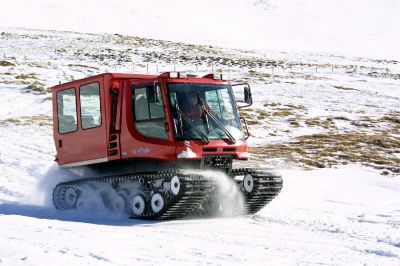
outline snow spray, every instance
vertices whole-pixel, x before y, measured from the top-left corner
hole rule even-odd
[[[244,197],[236,181],[223,172],[219,171],[206,170],[208,171],[201,171],[200,174],[206,178],[212,180],[216,187],[216,193],[210,196],[214,202],[214,208],[217,208],[215,213],[212,213],[217,216],[226,217],[236,216],[242,213],[244,209]],[[199,174],[198,170],[195,174]]]

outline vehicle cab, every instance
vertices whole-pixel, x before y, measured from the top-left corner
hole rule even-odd
[[[248,158],[246,139],[248,135],[247,126],[238,114],[238,103],[247,106],[252,104],[250,88],[247,84],[239,84],[244,86],[244,100],[237,102],[234,96],[231,83],[222,75],[209,74],[203,77],[195,77],[176,72],[167,72],[160,75],[148,75],[107,73],[58,85],[52,88],[53,98],[53,134],[57,152],[56,160],[60,165],[73,166],[100,163],[119,160],[141,159],[165,161],[183,161],[187,160],[198,161],[202,164],[231,164],[233,159],[244,160]]]

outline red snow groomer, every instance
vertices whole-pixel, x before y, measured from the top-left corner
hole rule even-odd
[[[201,77],[188,76],[178,72],[168,72],[160,75],[151,75],[107,73],[58,85],[52,88],[53,104],[53,125],[54,140],[57,152],[56,161],[62,167],[68,168],[78,176],[76,180],[57,184],[53,191],[53,202],[56,208],[62,210],[85,208],[91,208],[93,201],[101,201],[107,208],[125,212],[131,217],[137,218],[164,219],[178,218],[191,214],[216,214],[224,210],[224,204],[232,204],[218,196],[216,181],[201,173],[207,170],[219,170],[236,182],[244,202],[237,210],[237,214],[255,213],[261,209],[280,192],[282,185],[281,177],[265,170],[244,168],[236,169],[232,167],[233,160],[247,160],[249,156],[246,140],[248,134],[246,122],[238,116],[238,103],[244,107],[253,104],[249,84],[237,84],[244,86],[243,101],[236,101],[233,93],[231,84],[223,75],[211,74]],[[231,197],[229,201],[237,200]]]

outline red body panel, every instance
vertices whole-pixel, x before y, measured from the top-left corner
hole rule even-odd
[[[132,87],[136,84],[144,84],[158,81],[162,89],[163,99],[167,99],[166,82],[180,82],[226,84],[226,81],[203,78],[168,78],[164,76],[129,74],[115,74],[107,73],[58,85],[52,88],[53,100],[53,134],[57,152],[56,160],[60,165],[71,166],[131,158],[146,158],[162,160],[199,160],[205,155],[233,155],[235,159],[247,159],[242,155],[246,154],[247,146],[246,142],[238,142],[233,145],[221,140],[213,140],[207,145],[200,141],[176,141],[174,136],[170,108],[168,101],[164,102],[165,124],[168,129],[168,140],[163,140],[146,137],[139,133],[135,128],[132,107]],[[81,123],[81,116],[79,94],[80,96],[80,86],[97,81],[100,85],[100,97],[101,125],[95,128],[83,129]],[[57,92],[75,87],[76,97],[78,127],[76,131],[68,133],[60,134],[58,128],[57,101]],[[113,97],[110,90],[118,91],[116,109],[113,111]],[[179,156],[189,149],[192,156]],[[112,117],[114,111],[117,123],[113,126]]]

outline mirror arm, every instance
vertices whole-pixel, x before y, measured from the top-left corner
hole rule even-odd
[[[250,87],[249,83],[245,82],[241,83],[238,83],[230,85],[233,87],[236,86],[240,86],[245,85],[249,87],[250,89]]]
[[[240,117],[240,120],[244,126],[245,132],[246,133],[245,137],[246,141],[250,136],[250,131],[249,133],[247,122],[244,117]]]

